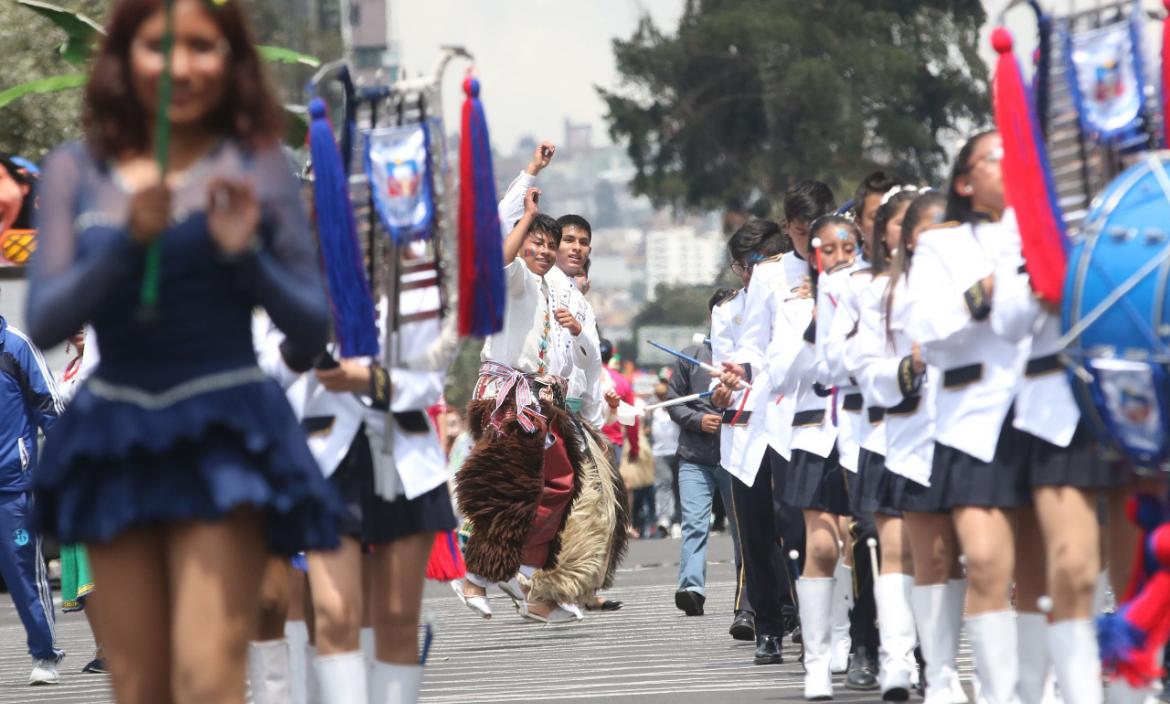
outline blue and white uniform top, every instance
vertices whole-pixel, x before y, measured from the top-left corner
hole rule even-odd
[[[886,441],[885,468],[923,486],[929,486],[935,441],[935,395],[939,376],[937,369],[928,366],[924,375],[916,378],[912,373],[911,358],[914,340],[906,328],[915,302],[908,294],[905,276],[901,277],[895,286],[888,330],[886,312],[886,292],[890,276],[878,276],[873,279],[862,293],[859,302],[860,316],[856,344],[851,346],[851,368],[868,403],[886,409],[882,425]],[[919,261],[916,254],[913,272],[917,276]]]
[[[940,383],[936,397],[936,438],[939,443],[988,463],[994,458],[1001,429],[1014,400],[1028,352],[1028,343],[1010,340],[995,332],[990,317],[991,306],[978,284],[1004,262],[1019,260],[1018,242],[1009,221],[959,225],[924,231],[917,241],[908,291],[913,303],[905,328],[910,338],[922,344],[925,361],[940,371]]]
[[[28,490],[37,462],[37,433],[53,427],[63,409],[63,402],[56,383],[40,350],[36,348],[25,334],[0,317],[0,493],[19,493]]]
[[[159,299],[151,314],[143,316],[139,302],[147,252],[128,235],[130,192],[115,165],[98,160],[80,143],[67,144],[49,156],[41,183],[38,244],[31,271],[27,315],[32,340],[53,346],[90,321],[101,349],[101,359],[46,440],[36,482],[39,524],[65,542],[101,542],[142,523],[199,518],[212,521],[245,504],[262,509],[269,546],[285,554],[337,545],[335,516],[342,508],[316,468],[282,390],[259,369],[251,332],[252,310],[261,306],[289,338],[289,347],[310,358],[325,345],[329,315],[307,219],[300,201],[300,186],[279,146],[254,149],[227,139],[186,171],[172,176],[171,223],[159,237],[161,256]],[[206,211],[209,184],[219,176],[251,183],[262,210],[256,250],[225,259],[211,238]]]

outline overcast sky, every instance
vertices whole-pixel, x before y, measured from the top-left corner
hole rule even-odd
[[[517,140],[524,134],[561,141],[565,116],[594,125],[594,142],[607,142],[603,122],[604,106],[592,87],[596,84],[613,87],[618,82],[610,40],[615,37],[630,37],[641,14],[648,11],[658,24],[672,32],[682,12],[683,0],[590,0],[586,2],[554,0],[391,0],[391,29],[400,45],[400,59],[410,75],[428,71],[440,44],[463,44],[474,54],[481,79],[483,100],[493,143],[500,152],[510,153]],[[463,76],[462,66],[448,70],[443,104],[449,126],[457,123],[462,97],[459,87]]]
[[[684,0],[390,0],[392,33],[399,42],[403,64],[411,75],[428,71],[440,43],[463,44],[476,56],[492,140],[498,150],[508,154],[523,134],[560,141],[565,117],[593,124],[595,142],[609,141],[605,133],[604,106],[592,86],[616,86],[617,78],[611,45],[613,37],[629,38],[643,12],[648,12],[667,34],[675,31]],[[1035,25],[1026,6],[1010,12],[1007,23],[1016,35],[1020,56],[1026,58],[1034,43]],[[449,125],[455,126],[461,101],[462,68],[448,72],[444,101]],[[1067,12],[1070,3],[1079,9],[1096,0],[1049,0],[1042,4]],[[991,23],[1009,0],[984,0]],[[988,62],[995,58],[988,41],[989,25],[981,37],[981,53]],[[1160,7],[1160,0],[1142,0],[1147,7]]]

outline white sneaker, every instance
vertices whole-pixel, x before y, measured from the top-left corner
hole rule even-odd
[[[59,675],[57,669],[57,661],[54,659],[34,659],[34,665],[29,677],[29,685],[47,685],[59,683]]]
[[[558,607],[568,612],[578,621],[584,621],[585,616],[582,610],[578,605],[560,602],[558,602]]]
[[[681,524],[676,523],[671,526],[670,530],[670,534],[672,539],[681,539],[682,535],[682,529]]]

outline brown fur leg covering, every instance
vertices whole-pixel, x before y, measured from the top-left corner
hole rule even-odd
[[[525,540],[532,526],[543,487],[544,433],[527,434],[512,417],[503,423],[503,433],[486,424],[495,401],[474,401],[468,406],[473,434],[480,437],[456,477],[459,511],[471,522],[472,530],[465,551],[467,570],[492,582],[507,581],[517,573]]]

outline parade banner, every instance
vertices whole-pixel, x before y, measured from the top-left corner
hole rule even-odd
[[[1068,60],[1068,79],[1083,129],[1088,134],[1102,141],[1111,141],[1131,135],[1140,126],[1143,110],[1144,86],[1136,25],[1131,19],[1127,19],[1092,30],[1065,33],[1065,47]]]
[[[385,228],[399,245],[418,239],[429,239],[433,233],[435,208],[432,181],[429,172],[429,137],[426,125],[420,123],[407,126],[377,128],[366,133],[365,167],[371,186],[375,208]]]

